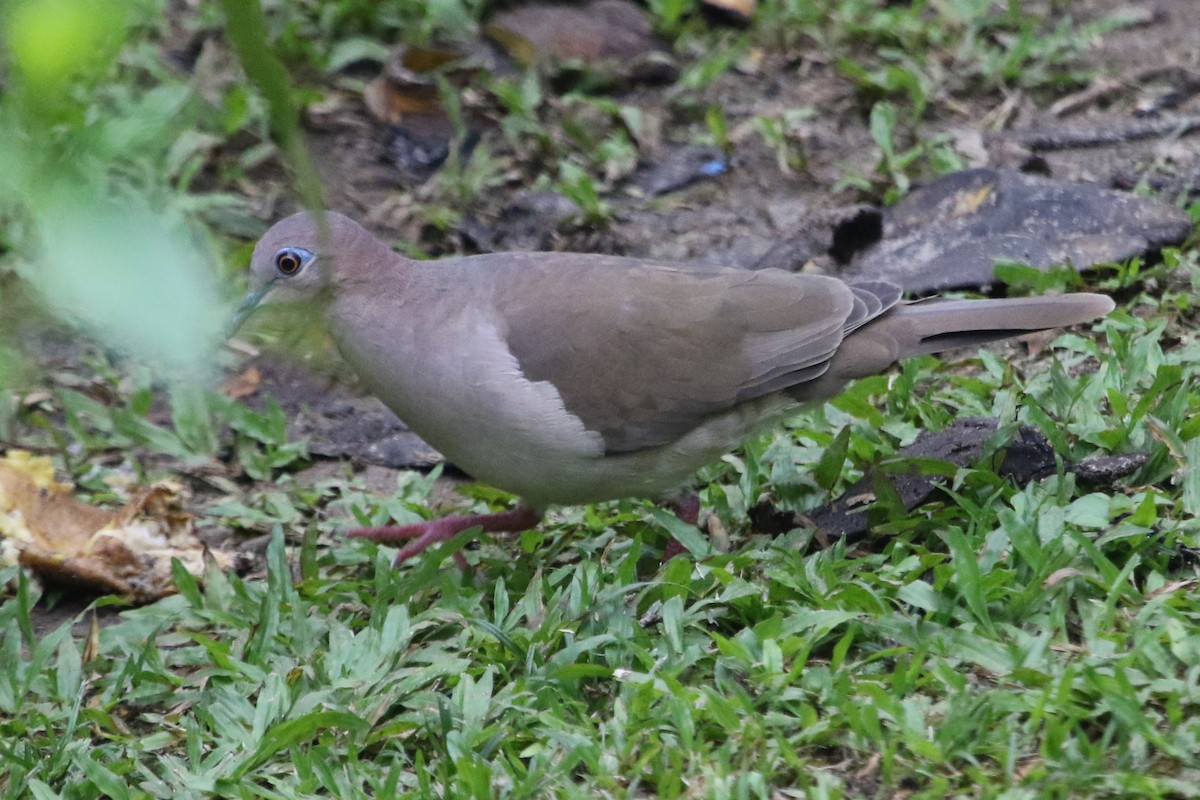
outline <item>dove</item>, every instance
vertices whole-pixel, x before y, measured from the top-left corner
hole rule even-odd
[[[349,535],[403,543],[397,563],[472,527],[495,533],[536,527],[547,507],[662,494],[686,484],[696,470],[737,448],[746,438],[815,403],[836,396],[852,380],[886,370],[901,359],[1089,321],[1111,312],[1115,303],[1105,295],[1084,293],[1006,299],[902,301],[900,287],[884,282],[847,283],[835,277],[770,269],[680,265],[647,259],[562,252],[511,252],[421,261],[406,258],[347,216],[327,212],[292,215],[272,226],[253,249],[247,297],[234,316],[233,327],[264,302],[307,301],[323,314],[339,350],[364,385],[419,435],[472,477],[523,498],[519,506],[501,513],[446,516],[413,524],[351,530]]]

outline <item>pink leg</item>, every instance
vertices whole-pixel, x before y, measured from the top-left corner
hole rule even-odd
[[[700,499],[697,493],[689,493],[681,499],[671,501],[667,504],[681,521],[694,526],[698,524],[700,509]],[[677,555],[687,552],[686,548],[677,540],[672,538],[664,549],[663,559],[664,563]]]
[[[404,561],[419,554],[435,543],[447,540],[472,527],[479,527],[486,532],[520,532],[534,527],[542,520],[542,513],[523,503],[509,511],[491,514],[454,515],[407,525],[352,529],[347,532],[348,537],[369,539],[379,542],[388,543],[411,539],[410,543],[399,550],[393,564],[398,565]],[[460,565],[465,566],[465,559],[460,552],[454,554]]]

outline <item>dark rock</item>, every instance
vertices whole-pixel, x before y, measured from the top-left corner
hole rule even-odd
[[[1073,465],[1071,469],[1080,480],[1094,485],[1109,486],[1119,480],[1132,474],[1142,467],[1148,459],[1148,454],[1135,452],[1118,454],[1109,456],[1092,456]]]
[[[1183,241],[1193,226],[1186,212],[1164,203],[1087,184],[1067,183],[1008,170],[974,169],[954,173],[911,193],[897,205],[884,211],[882,241],[864,252],[838,273],[845,280],[888,280],[916,293],[952,288],[979,287],[995,283],[994,268],[996,261],[1017,261],[1042,269],[1065,264],[1083,271],[1095,264],[1122,261]]]

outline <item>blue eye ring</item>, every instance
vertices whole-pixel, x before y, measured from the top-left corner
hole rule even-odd
[[[313,257],[312,253],[302,248],[294,247],[285,247],[277,252],[274,261],[276,269],[281,276],[290,277],[298,273]]]

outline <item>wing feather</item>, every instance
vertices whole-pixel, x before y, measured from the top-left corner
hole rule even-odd
[[[527,379],[554,384],[568,411],[603,438],[607,453],[629,452],[670,443],[715,414],[726,412],[741,402],[812,381],[823,375],[847,331],[863,325],[893,305],[900,294],[887,284],[852,287],[834,278],[772,270],[751,271],[732,268],[687,268],[612,257],[564,254],[538,262],[536,269],[493,259],[495,303],[504,320],[506,341]]]

